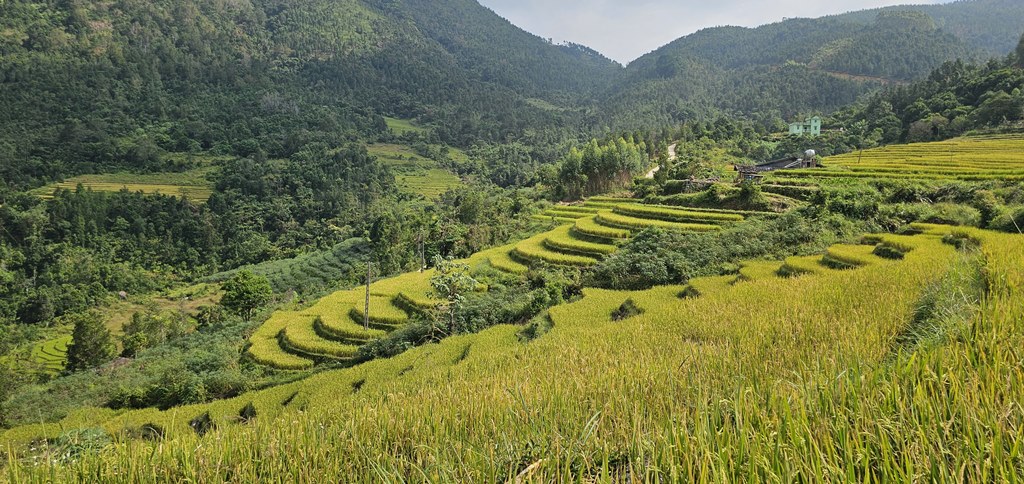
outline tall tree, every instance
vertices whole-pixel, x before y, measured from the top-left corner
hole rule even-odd
[[[252,318],[256,309],[270,301],[272,294],[272,289],[268,280],[265,276],[253,274],[249,271],[241,271],[224,283],[223,288],[225,292],[220,305],[248,320]]]
[[[470,267],[466,264],[457,262],[437,256],[435,260],[436,272],[430,281],[435,294],[443,300],[437,306],[437,310],[448,322],[448,333],[453,335],[456,331],[456,322],[458,314],[465,304],[467,294],[471,292],[477,287],[478,283],[470,274]]]
[[[75,315],[72,342],[68,347],[68,352],[66,369],[71,372],[85,370],[99,366],[111,360],[116,354],[116,349],[109,331],[98,314],[94,312],[88,312]]]
[[[1023,34],[1016,49],[1016,63],[1018,67],[1024,67],[1024,36]]]

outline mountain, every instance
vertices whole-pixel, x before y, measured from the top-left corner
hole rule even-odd
[[[333,143],[355,136],[371,136],[384,131],[383,114],[444,126],[437,134],[451,144],[513,138],[527,127],[566,125],[560,114],[531,99],[570,105],[590,98],[623,68],[589,49],[554,44],[521,30],[472,0],[239,0],[211,2],[192,0],[89,2],[78,0],[52,2],[16,0],[0,3],[0,102],[6,109],[0,117],[0,159],[6,167],[18,162],[20,171],[7,179],[49,179],[94,165],[139,168],[154,164],[152,151],[212,151],[246,156],[259,151],[271,157],[285,157],[312,140]]]
[[[908,10],[925,13],[934,20],[937,26],[961,39],[969,46],[991,56],[1002,56],[1011,51],[1017,43],[1024,28],[1024,3],[1014,0],[959,0],[949,3],[934,5],[895,6],[859,11],[836,16],[839,20],[851,22],[869,23],[881,12]]]
[[[0,106],[0,174],[7,183],[25,187],[75,174],[115,170],[160,171],[182,169],[163,154],[173,151],[286,159],[310,143],[338,144],[389,136],[383,115],[412,120],[431,129],[431,141],[457,146],[518,141],[552,146],[603,127],[631,129],[675,123],[714,112],[738,113],[770,123],[809,112],[834,111],[882,85],[917,80],[948,59],[981,59],[1011,50],[1024,22],[1024,7],[1008,0],[976,0],[936,6],[889,8],[814,19],[794,19],[753,29],[729,27],[702,30],[636,60],[626,68],[581,45],[557,45],[524,31],[473,0],[159,0],[119,0],[110,2],[9,0],[0,4]]]
[[[632,62],[622,80],[610,91],[606,105],[607,117],[622,126],[678,122],[695,113],[720,110],[764,118],[791,117],[810,111],[832,111],[883,85],[904,83],[924,78],[942,63],[953,59],[980,60],[996,55],[1004,56],[1012,50],[1024,29],[1024,4],[1006,0],[973,0],[933,6],[900,6],[811,19],[792,19],[755,28],[723,27],[706,29],[677,40]]]

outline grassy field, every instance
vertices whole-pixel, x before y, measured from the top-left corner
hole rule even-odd
[[[374,144],[367,147],[369,153],[391,167],[395,174],[397,183],[402,190],[408,193],[418,194],[428,198],[436,198],[448,190],[461,184],[462,180],[457,176],[446,170],[439,168],[436,161],[423,157],[408,147],[394,144]],[[457,150],[451,150],[451,156],[466,157],[465,153]]]
[[[420,127],[413,124],[410,120],[398,119],[397,118],[385,117],[385,121],[389,129],[397,136],[401,136],[407,133],[422,133],[426,131],[426,128]]]
[[[120,173],[84,175],[67,179],[63,182],[47,186],[36,191],[42,198],[50,198],[55,190],[59,188],[74,190],[80,185],[87,189],[105,192],[116,192],[126,189],[133,192],[140,192],[148,194],[160,194],[174,196],[185,196],[194,201],[201,203],[205,202],[213,192],[213,182],[207,178],[216,168],[211,166],[204,167],[184,172],[144,174]]]
[[[1024,237],[948,227],[918,226],[924,234],[890,241],[909,250],[901,261],[861,254],[891,236],[869,236],[867,248],[840,247],[836,253],[853,253],[867,263],[851,270],[829,268],[820,255],[818,273],[783,279],[759,266],[750,279],[727,275],[708,282],[695,280],[700,295],[681,298],[686,287],[665,287],[629,292],[586,290],[582,300],[551,309],[552,330],[531,342],[518,338],[519,327],[502,326],[410,350],[394,358],[320,374],[301,381],[210,404],[132,412],[83,411],[58,424],[19,427],[0,435],[0,442],[21,446],[40,436],[55,436],[68,429],[99,426],[117,437],[107,450],[70,459],[10,460],[5,471],[9,480],[161,482],[178,481],[346,481],[519,482],[734,481],[808,482],[998,481],[1021,472],[1024,448],[1018,404],[1024,397],[1024,371],[1019,364],[1024,316]],[[982,249],[977,255],[957,252],[941,235],[975,240]],[[156,442],[133,438],[123,430],[158,426],[166,437]],[[199,438],[188,423],[199,415],[209,415],[218,430]],[[628,299],[643,312],[617,322],[610,315]],[[984,286],[984,300],[973,299],[970,283],[977,275]],[[238,415],[250,403],[257,417],[243,424]]]
[[[411,193],[419,194],[431,199],[438,197],[450,189],[458,186],[463,182],[459,177],[443,169],[435,168],[416,174],[405,174],[397,175],[396,179],[400,188],[404,191]]]
[[[830,157],[823,160],[824,169],[787,170],[775,172],[771,178],[783,181],[793,179],[902,179],[979,181],[996,180],[1024,180],[1024,135],[1002,135],[960,138],[939,142],[890,146]]]

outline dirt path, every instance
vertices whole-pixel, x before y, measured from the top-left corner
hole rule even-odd
[[[670,161],[675,161],[677,157],[677,151],[676,153],[678,143],[668,146],[669,158]],[[646,174],[646,179],[653,179],[662,166],[658,165],[651,170]]]

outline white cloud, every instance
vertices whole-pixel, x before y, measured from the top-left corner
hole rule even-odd
[[[479,0],[483,4],[522,28],[545,38],[552,38],[556,41],[570,41],[587,45],[624,64],[676,39],[706,27],[735,25],[751,27],[779,21],[788,17],[813,17],[899,4],[925,4],[944,3],[940,0],[835,0],[827,2],[809,2],[805,0],[779,0],[770,2],[753,0],[638,0],[629,2],[612,0]]]

